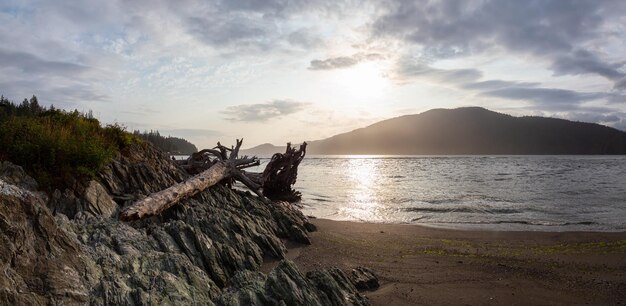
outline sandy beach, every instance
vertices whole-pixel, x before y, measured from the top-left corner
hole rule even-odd
[[[318,230],[312,234],[312,246],[293,246],[289,252],[289,258],[295,261],[303,272],[314,269],[334,266],[345,269],[361,266],[369,267],[377,273],[380,281],[380,288],[366,293],[373,305],[613,305],[626,304],[626,232],[615,233],[593,232],[514,232],[451,230],[411,225],[372,224],[312,219]],[[269,263],[263,268],[268,269],[273,264]]]

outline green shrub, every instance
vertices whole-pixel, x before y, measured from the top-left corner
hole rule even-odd
[[[126,132],[118,125],[110,125],[102,128],[98,120],[78,112],[66,112],[53,109],[45,110],[37,114],[13,115],[0,118],[0,160],[8,160],[23,167],[31,175],[36,179],[43,188],[49,190],[56,188],[68,187],[68,183],[77,180],[93,178],[115,155],[124,146],[140,142],[138,138]]]

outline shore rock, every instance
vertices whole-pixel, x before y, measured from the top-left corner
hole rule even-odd
[[[310,272],[304,277],[292,261],[284,260],[266,276],[260,272],[242,271],[233,277],[231,286],[222,294],[217,304],[225,306],[252,305],[309,305],[314,306],[337,305],[369,305],[367,299],[360,295],[344,273],[338,269],[333,269],[326,271],[316,271]]]
[[[99,175],[99,180],[76,185],[73,190],[55,191],[48,203],[43,195],[6,181],[0,175],[0,260],[6,272],[0,274],[0,302],[13,304],[170,305],[279,305],[365,305],[368,301],[359,294],[348,278],[339,271],[324,271],[304,277],[293,263],[284,260],[266,276],[258,271],[265,257],[283,259],[287,251],[283,243],[285,239],[308,244],[307,220],[297,208],[285,203],[264,203],[248,193],[230,189],[224,186],[215,186],[167,210],[160,216],[128,223],[117,221],[118,210],[136,199],[185,179],[187,174],[149,145],[136,145],[125,151]],[[27,182],[26,177],[11,182]]]
[[[86,304],[89,300],[90,289],[94,283],[93,277],[97,277],[97,271],[92,270],[93,263],[78,243],[58,227],[52,215],[46,207],[43,198],[39,195],[21,187],[5,182],[4,177],[0,177],[0,262],[4,271],[0,276],[0,300],[3,305],[47,305],[51,304],[74,305]]]
[[[91,180],[86,188],[84,193],[83,210],[90,213],[94,215],[99,215],[108,218],[114,216],[115,213],[118,207],[117,203],[112,199],[106,189],[97,181]]]
[[[350,278],[355,287],[360,290],[371,290],[379,288],[379,282],[377,277],[371,269],[364,267],[358,267],[351,270]]]

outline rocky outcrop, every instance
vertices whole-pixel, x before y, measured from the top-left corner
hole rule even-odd
[[[189,176],[184,170],[179,167],[162,153],[147,143],[143,143],[129,146],[122,151],[117,158],[104,168],[99,174],[100,179],[107,188],[113,198],[119,201],[132,201],[147,195],[164,189],[174,184],[182,181]]]
[[[97,216],[111,217],[117,214],[121,205],[127,204],[151,193],[161,190],[185,179],[188,175],[160,152],[147,143],[130,145],[120,152],[117,157],[100,172],[97,180],[67,182],[70,187],[63,190],[55,190],[52,194],[48,205],[53,214],[63,214],[72,219],[79,213],[85,213]]]
[[[0,305],[77,305],[86,304],[89,300],[90,289],[98,273],[98,269],[78,242],[60,228],[47,208],[42,196],[31,191],[4,181],[4,177],[0,177],[0,263],[2,270],[0,277]]]
[[[341,270],[335,269],[309,272],[306,277],[301,274],[293,262],[284,259],[280,264],[267,275],[258,272],[244,271],[240,272],[233,277],[231,285],[220,297],[218,305],[232,306],[247,305],[370,305],[364,297],[357,293],[356,289]]]
[[[8,183],[0,175],[0,260],[6,274],[0,273],[0,304],[179,305],[280,305],[360,305],[368,303],[344,273],[338,270],[310,272],[305,278],[291,262],[283,261],[268,275],[257,272],[265,258],[284,259],[287,251],[283,243],[285,239],[310,244],[307,229],[313,228],[299,210],[286,203],[264,203],[248,193],[217,185],[165,211],[161,216],[128,223],[117,221],[118,210],[136,199],[185,179],[187,174],[149,145],[137,145],[128,149],[101,173],[98,180],[85,183],[72,190],[55,191],[46,205],[46,198],[23,187]],[[11,182],[28,182],[25,176]]]

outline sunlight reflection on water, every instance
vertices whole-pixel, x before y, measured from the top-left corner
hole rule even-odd
[[[372,220],[377,218],[379,206],[377,199],[377,188],[374,188],[377,183],[380,173],[379,168],[380,163],[378,159],[365,159],[355,158],[353,159],[347,159],[345,163],[345,168],[347,171],[347,178],[351,187],[348,191],[349,200],[346,207],[340,208],[340,212],[359,220]]]
[[[477,226],[491,228],[533,230],[626,230],[626,156],[325,156],[307,156],[300,165],[295,189],[302,192],[303,211],[306,215],[337,220],[395,223],[443,224],[454,227]],[[262,171],[266,158],[258,168],[250,171]]]

